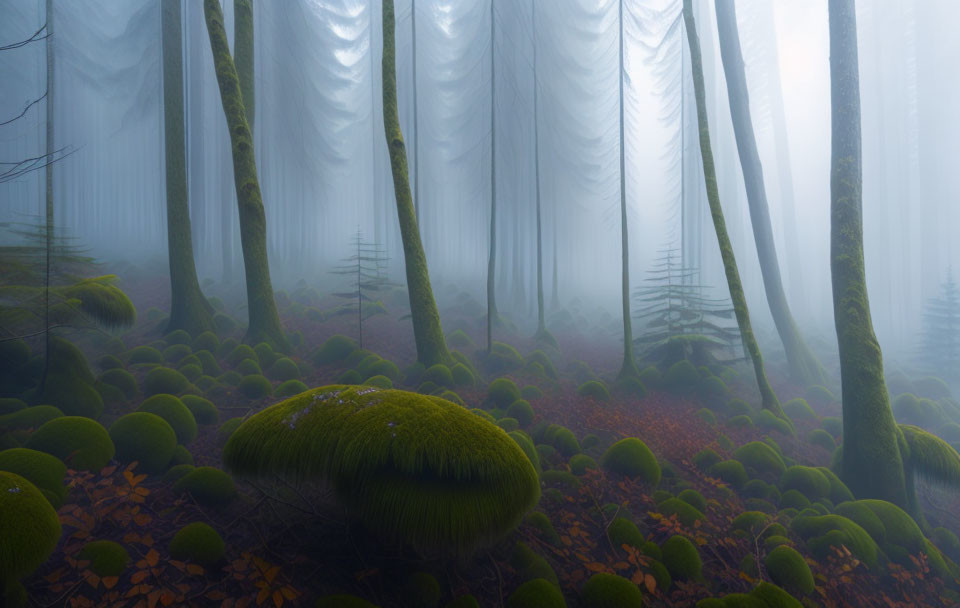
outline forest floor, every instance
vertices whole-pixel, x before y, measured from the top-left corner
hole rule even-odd
[[[701,410],[710,405],[691,391],[650,390],[643,398],[613,394],[606,402],[577,394],[585,367],[609,381],[616,373],[620,354],[616,339],[597,339],[594,331],[577,331],[575,320],[555,333],[560,347],[551,354],[559,376],[554,380],[516,368],[503,374],[522,386],[539,386],[544,396],[530,400],[536,415],[528,430],[543,422],[566,426],[581,440],[595,434],[600,441],[583,452],[598,463],[607,446],[624,437],[638,437],[654,452],[665,473],[658,488],[592,467],[579,475],[551,477],[537,510],[547,515],[556,535],[528,522],[485,551],[459,562],[382,543],[355,524],[328,488],[237,480],[239,497],[221,508],[203,507],[188,495],[178,495],[162,475],[141,476],[135,468],[116,464],[96,473],[69,471],[70,492],[59,512],[64,534],[52,558],[24,583],[34,606],[220,606],[227,607],[311,605],[326,594],[351,593],[385,608],[416,606],[408,582],[412,573],[429,571],[440,583],[442,607],[458,596],[471,593],[484,608],[506,606],[509,595],[526,579],[513,554],[521,540],[552,567],[569,606],[579,606],[583,583],[596,572],[616,573],[641,585],[647,606],[692,607],[699,599],[748,591],[765,579],[763,531],[734,532],[734,519],[759,504],[694,464],[694,456],[707,447],[727,461],[738,446],[768,438],[778,444],[785,462],[828,467],[832,452],[805,439],[827,417],[840,416],[836,403],[810,403],[817,416],[795,421],[795,436],[752,425],[737,427],[712,419]],[[848,551],[836,549],[816,558],[804,551],[817,587],[801,598],[805,606],[874,606],[901,607],[953,605],[948,583],[933,574],[922,555],[903,565],[890,562],[884,569],[870,569]],[[300,331],[304,339],[291,355],[303,371],[301,380],[310,388],[336,383],[345,365],[312,365],[310,354],[333,334],[356,335],[356,317],[344,314],[327,319],[313,313],[334,308],[338,302],[305,291],[280,300],[286,331]],[[647,540],[659,545],[678,532],[694,540],[702,558],[702,577],[665,583],[649,552],[612,542],[607,531],[615,517],[628,517]],[[404,369],[415,361],[411,323],[388,302],[388,313],[369,318],[364,327],[364,347]],[[206,568],[169,557],[169,540],[185,523],[208,522],[226,542],[226,556],[218,566]],[[160,346],[159,318],[166,307],[160,281],[125,282],[141,313],[137,326],[122,336],[126,350],[145,343]],[[95,538],[120,542],[132,556],[131,564],[120,576],[98,577],[77,557],[82,545]],[[960,530],[960,503],[955,496],[922,486],[921,493],[930,524]],[[228,385],[213,400],[221,420],[250,415],[280,400],[272,396],[251,400]],[[450,296],[442,310],[447,333],[460,328],[480,346],[484,332],[473,307],[457,307]],[[187,446],[197,466],[222,467],[218,425],[209,425]],[[681,522],[676,514],[664,514],[663,502],[686,488],[703,497],[702,518]],[[454,387],[467,407],[485,407],[487,385],[495,377],[482,374],[475,386]],[[110,404],[100,421],[106,426],[138,406],[144,397]],[[740,365],[737,380],[729,383],[730,397],[753,395],[749,367]],[[537,347],[531,338],[500,331],[496,337],[527,355]],[[782,401],[805,395],[774,369],[772,376]],[[541,455],[543,469],[569,470],[568,458],[547,448]],[[80,339],[93,369],[103,351]],[[774,509],[767,520],[789,526],[789,517]],[[791,531],[789,542],[802,550],[804,542]],[[479,346],[458,347],[471,358]],[[756,476],[775,486],[777,476]],[[146,370],[130,368],[140,382]]]

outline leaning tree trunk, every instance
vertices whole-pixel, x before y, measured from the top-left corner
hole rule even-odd
[[[252,140],[235,65],[229,49],[219,0],[204,0],[204,11],[222,103],[231,140],[235,185],[238,204],[241,242],[245,272],[249,325],[244,341],[248,343],[268,342],[280,350],[288,350],[289,346],[280,323],[271,282],[266,243],[266,220],[258,178]]]
[[[783,286],[764,183],[763,172],[750,113],[748,90],[736,19],[734,0],[718,0],[716,8],[721,56],[725,74],[730,109],[744,180],[752,226],[768,304],[784,348],[791,372],[795,380],[806,385],[826,384],[826,373],[803,339],[792,316]]]
[[[707,196],[724,267],[729,290],[744,345],[752,360],[761,397],[761,405],[789,423],[766,376],[761,352],[752,329],[746,300],[731,242],[727,231],[720,201],[714,161],[711,146],[706,104],[702,59],[692,8],[692,0],[683,0],[683,13],[691,59],[691,68],[694,86],[697,112],[699,137]]]
[[[885,383],[881,350],[872,326],[865,275],[862,217],[862,182],[859,77],[855,7],[853,0],[829,0],[830,63],[832,124],[831,175],[831,266],[835,322],[840,355],[843,413],[843,449],[840,475],[856,497],[883,499],[907,508],[907,492],[900,444],[901,438],[893,416]]]
[[[619,144],[620,166],[621,254],[621,277],[623,332],[624,345],[622,366],[618,376],[618,380],[639,376],[633,353],[633,346],[632,323],[630,306],[629,251],[626,193],[625,158],[624,99],[624,51],[623,28],[623,0],[619,1],[619,70],[618,74],[619,88],[619,128],[620,140]]]
[[[426,259],[420,237],[410,188],[405,145],[399,122],[395,59],[395,21],[393,0],[383,0],[382,10],[383,30],[382,86],[384,127],[390,158],[405,261],[407,281],[415,340],[419,362],[427,366],[439,363],[449,363],[450,357],[442,331],[441,324],[430,281]]]
[[[254,64],[254,35],[253,0],[234,0],[234,46],[235,64],[247,121],[252,139],[254,131],[255,105]]]
[[[191,223],[189,211],[185,156],[181,6],[180,0],[163,0],[161,7],[165,157],[167,212],[168,251],[171,287],[171,312],[166,332],[182,329],[194,336],[213,329],[212,308],[200,289],[193,254]]]

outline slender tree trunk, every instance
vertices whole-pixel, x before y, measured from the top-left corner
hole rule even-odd
[[[398,215],[403,246],[411,313],[419,362],[427,366],[439,363],[449,363],[450,357],[442,331],[440,319],[430,282],[426,259],[420,238],[409,182],[406,151],[399,121],[397,95],[395,55],[395,21],[393,0],[382,0],[383,38],[382,80],[383,84],[383,110],[386,141],[390,156]]]
[[[716,5],[721,58],[725,73],[730,110],[745,186],[755,241],[768,304],[782,343],[794,379],[806,385],[826,384],[826,375],[824,369],[803,340],[792,316],[783,286],[768,205],[761,163],[750,112],[748,90],[738,30],[734,0],[717,0]]]
[[[629,246],[626,193],[625,156],[624,101],[624,50],[623,27],[623,0],[619,1],[619,69],[618,73],[619,91],[619,124],[620,140],[619,144],[620,162],[621,257],[622,267],[621,285],[622,295],[623,335],[624,345],[622,366],[618,376],[619,380],[640,375],[634,359],[633,350],[632,322],[630,304]]]
[[[212,308],[200,289],[193,255],[192,234],[189,210],[185,155],[181,0],[163,0],[161,5],[165,157],[168,247],[171,288],[171,312],[166,332],[182,329],[195,336],[205,331],[213,330]]]
[[[560,306],[558,280],[558,233],[556,217],[556,210],[554,210],[552,221],[552,275],[552,291],[551,306],[554,311],[559,310]]]
[[[414,206],[417,223],[419,229],[421,220],[420,213],[420,193],[419,160],[419,123],[418,100],[418,80],[417,75],[418,57],[417,53],[416,0],[411,0],[412,70],[412,93],[413,115],[413,141],[414,187]]]
[[[234,0],[234,52],[236,69],[247,120],[252,140],[254,132],[255,106],[254,33],[253,0]]]
[[[497,210],[496,189],[496,84],[495,57],[495,0],[490,0],[491,83],[491,196],[487,282],[487,349],[489,353],[492,348],[492,334],[493,326],[498,320],[495,292],[496,260],[496,214]]]
[[[241,242],[245,272],[249,321],[245,342],[254,344],[265,340],[281,351],[289,350],[289,346],[280,323],[271,282],[266,241],[266,219],[258,179],[252,139],[235,66],[227,42],[219,0],[204,0],[204,11],[222,103],[231,139],[235,184],[238,204]]]
[[[531,0],[532,17],[533,77],[534,146],[535,174],[536,226],[537,299],[537,309],[538,325],[535,337],[538,342],[556,346],[556,341],[546,326],[544,297],[543,276],[542,210],[541,199],[539,137],[539,115],[538,108],[539,84],[537,80],[537,47],[536,24],[536,0]]]
[[[55,69],[54,42],[54,23],[53,0],[46,0],[45,7],[46,33],[47,37],[45,45],[46,59],[46,134],[45,151],[46,155],[45,178],[45,226],[44,235],[45,241],[44,314],[44,366],[40,386],[40,393],[44,390],[46,384],[51,338],[49,313],[50,307],[50,289],[54,232],[53,164],[52,159],[55,150],[54,127],[54,101],[55,97],[54,84]]]
[[[683,12],[689,46],[698,120],[699,137],[706,189],[708,200],[731,298],[740,330],[742,341],[753,362],[757,382],[761,397],[761,405],[789,423],[766,376],[761,352],[752,329],[746,300],[731,242],[728,234],[720,201],[714,161],[710,140],[701,52],[692,9],[692,0],[683,0]]]
[[[907,508],[907,491],[900,445],[902,437],[894,420],[885,383],[881,350],[873,331],[866,283],[863,248],[861,134],[858,57],[855,7],[853,0],[829,0],[830,59],[832,124],[831,177],[831,266],[835,321],[840,355],[843,413],[843,452],[840,475],[856,497],[883,499]]]

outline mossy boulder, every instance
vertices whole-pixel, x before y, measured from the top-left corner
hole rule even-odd
[[[790,423],[774,414],[769,410],[764,409],[756,413],[753,417],[754,424],[761,429],[771,431],[776,431],[785,435],[793,435],[793,430]]]
[[[164,367],[158,367],[149,371],[143,381],[142,386],[144,394],[148,396],[159,394],[168,394],[175,395],[183,392],[190,386],[190,382],[183,374],[176,370]]]
[[[356,342],[352,339],[342,335],[337,334],[329,338],[313,353],[312,358],[315,364],[320,365],[327,365],[341,362],[353,353],[358,347]]]
[[[556,574],[545,558],[532,551],[524,542],[518,542],[515,547],[511,555],[510,562],[511,566],[516,570],[520,580],[527,581],[539,578],[545,579],[553,585],[558,586],[558,579]]]
[[[253,375],[262,375],[262,369],[259,363],[253,359],[243,359],[240,363],[235,366],[234,370],[242,376]]]
[[[196,424],[203,426],[218,424],[219,420],[219,412],[216,407],[211,401],[195,395],[186,395],[179,399],[193,416]]]
[[[114,422],[110,429],[110,437],[116,447],[116,456],[118,461],[127,463],[135,461],[139,462],[138,471],[150,473],[160,473],[167,467],[173,456],[177,443],[176,432],[166,420],[155,414],[147,412],[135,412],[125,415]]]
[[[498,407],[505,408],[507,407],[519,398],[519,390],[516,384],[511,380],[507,378],[498,378],[490,383],[487,390],[487,399]]]
[[[497,420],[497,425],[509,433],[510,432],[519,429],[519,422],[514,418],[508,417],[504,417]]]
[[[722,458],[716,451],[711,448],[704,448],[695,454],[692,458],[692,463],[699,469],[705,471],[722,460]]]
[[[507,434],[518,444],[539,475],[541,469],[539,454],[530,437],[524,432],[514,430]],[[476,410],[479,412],[487,413],[482,410]]]
[[[54,406],[40,405],[23,409],[6,415],[0,416],[0,432],[30,429],[34,429],[38,428],[47,422],[56,418],[63,417],[63,412]]]
[[[159,364],[163,362],[163,355],[158,349],[148,346],[137,346],[127,353],[127,360],[129,364]]]
[[[697,491],[689,488],[681,491],[676,497],[701,511],[705,511],[707,504],[706,499]]]
[[[217,441],[219,445],[224,445],[243,422],[245,418],[236,417],[227,420],[220,426],[217,432]]]
[[[832,453],[836,446],[836,442],[833,436],[823,429],[818,428],[812,430],[807,436],[808,443],[819,446]]]
[[[760,441],[755,441],[743,445],[734,452],[734,459],[742,463],[747,471],[754,474],[778,477],[784,473],[786,467],[781,456],[768,444]]]
[[[61,534],[61,526],[56,512],[40,490],[22,476],[6,471],[0,471],[0,557],[0,592],[32,573],[46,561],[56,547]]]
[[[47,498],[55,509],[61,506],[66,495],[66,489],[62,483],[66,474],[66,467],[61,460],[51,454],[25,448],[12,448],[0,451],[0,470],[19,475],[34,484]]]
[[[689,361],[685,359],[672,364],[663,375],[662,382],[662,386],[668,390],[681,393],[690,392],[696,388],[700,380],[700,376],[695,366]]]
[[[206,375],[215,377],[221,375],[223,371],[216,358],[210,351],[203,350],[195,353],[194,355],[200,363],[203,373]]]
[[[852,493],[849,489],[837,475],[827,467],[817,467],[817,470],[827,478],[830,484],[830,488],[829,499],[836,504],[847,501],[852,501],[854,498]]]
[[[193,353],[190,346],[186,344],[175,344],[169,346],[162,351],[163,361],[174,365]]]
[[[676,497],[672,497],[664,500],[658,504],[658,511],[666,517],[676,516],[678,521],[685,526],[689,527],[693,527],[698,520],[705,520],[704,514],[688,503]]]
[[[205,331],[194,338],[191,342],[191,348],[195,351],[204,351],[215,352],[219,349],[220,341],[216,334],[211,331]]]
[[[213,566],[223,558],[225,551],[225,544],[219,533],[210,526],[202,522],[194,522],[185,526],[178,531],[170,542],[169,549],[171,557],[180,560],[193,562],[203,566]]]
[[[638,399],[643,399],[648,393],[647,388],[638,377],[628,375],[617,380],[614,385],[614,389],[618,394],[632,397]]]
[[[101,395],[94,387],[95,379],[90,369],[85,355],[73,344],[65,340],[56,337],[50,339],[49,362],[46,379],[42,391],[36,391],[32,398],[33,403],[55,406],[67,415],[80,416],[96,419],[102,414],[104,405]]]
[[[456,363],[450,370],[453,381],[456,386],[473,386],[476,381],[474,373],[467,366],[462,363]]]
[[[127,567],[130,561],[129,553],[123,546],[115,542],[107,540],[99,540],[86,543],[77,555],[77,559],[90,562],[88,568],[95,574],[100,577],[120,576]]]
[[[541,578],[526,581],[510,595],[507,602],[507,608],[566,608],[567,604],[559,588],[553,583]]]
[[[243,395],[250,399],[260,399],[272,394],[273,390],[273,386],[267,378],[258,374],[251,374],[243,377],[237,387]]]
[[[144,401],[137,410],[154,414],[164,419],[172,427],[176,434],[178,443],[186,445],[195,440],[198,430],[197,423],[190,409],[178,398],[169,394],[157,394]]]
[[[99,381],[113,386],[117,388],[122,392],[126,399],[132,399],[136,397],[139,391],[137,383],[132,374],[121,368],[114,368],[106,371],[100,376]]]
[[[796,398],[788,401],[783,405],[783,410],[793,421],[812,420],[816,419],[816,414],[805,399],[801,398]]]
[[[300,380],[289,380],[282,383],[274,389],[274,396],[279,397],[289,397],[309,390],[309,387]],[[375,378],[383,378],[382,376]]]
[[[640,608],[644,606],[642,593],[639,587],[630,580],[611,573],[600,572],[595,574],[586,582],[581,590],[581,604],[586,608]]]
[[[794,594],[805,595],[812,593],[815,587],[813,575],[803,556],[790,546],[780,545],[769,552],[764,561],[766,569],[773,583]]]
[[[537,400],[543,397],[543,392],[539,387],[532,385],[526,385],[521,389],[520,394],[520,398],[529,401]]]
[[[792,466],[783,473],[780,480],[780,488],[783,493],[795,489],[811,501],[830,496],[831,487],[830,481],[818,468],[803,466]]]
[[[791,523],[791,530],[799,536],[807,541],[807,545],[813,555],[819,559],[824,559],[831,554],[831,547],[846,546],[851,552],[855,556],[869,568],[875,568],[878,563],[879,547],[870,535],[860,525],[849,519],[839,515],[832,515],[804,516],[795,518]]]
[[[557,425],[553,425],[553,429],[547,434],[549,435],[544,438],[564,456],[569,457],[580,452],[581,450],[578,440],[570,429]]]
[[[19,399],[6,397],[8,398],[0,398],[0,416],[2,416],[20,411],[27,408],[27,403]]]
[[[175,448],[170,460],[167,466],[172,467],[184,464],[194,465],[194,458],[192,452],[184,446],[178,444]]]
[[[727,483],[734,488],[738,489],[744,486],[747,482],[749,478],[745,468],[741,462],[737,460],[727,460],[716,463],[707,470],[709,474]]]
[[[610,397],[608,389],[602,382],[595,380],[590,380],[580,385],[577,390],[578,395],[594,399],[598,401],[608,401]]]
[[[57,457],[70,468],[78,470],[98,471],[107,465],[114,455],[115,447],[107,430],[99,423],[86,417],[76,416],[63,416],[46,422],[33,433],[24,447],[47,453]]]
[[[620,440],[612,445],[605,453],[601,459],[601,465],[604,469],[633,478],[639,478],[652,486],[658,485],[661,477],[661,468],[652,452],[640,439],[631,437]]]
[[[597,469],[597,464],[595,460],[589,456],[583,453],[572,456],[568,462],[571,472],[578,476],[585,474],[589,470]]]
[[[537,472],[519,445],[502,430],[460,406],[439,398],[404,391],[334,385],[315,389],[265,409],[244,422],[230,438],[224,450],[224,463],[240,475],[327,479],[355,515],[376,533],[408,542],[415,547],[442,549],[465,554],[513,529],[540,497]]]
[[[237,344],[230,353],[226,355],[225,360],[229,365],[236,367],[244,360],[249,359],[259,364],[259,360],[253,348],[246,344]]]
[[[440,386],[451,388],[456,384],[450,368],[443,364],[435,364],[425,370],[421,378],[421,382],[431,381]]]
[[[661,545],[662,560],[673,579],[690,580],[696,580],[701,578],[702,564],[698,549],[690,540],[683,536],[674,535]]]
[[[644,536],[634,522],[624,517],[616,517],[610,523],[607,528],[607,534],[612,546],[620,550],[623,544],[639,549],[644,546],[645,540]]]
[[[227,473],[213,467],[203,466],[194,469],[178,480],[173,487],[174,493],[187,493],[199,504],[208,507],[221,507],[230,503],[237,496],[236,487],[232,478]]]
[[[525,427],[529,425],[533,421],[534,415],[533,409],[529,402],[523,399],[518,399],[511,404],[505,412],[506,416],[514,418],[518,420],[520,426]]]

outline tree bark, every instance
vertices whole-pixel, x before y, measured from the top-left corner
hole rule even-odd
[[[164,132],[167,213],[168,251],[171,291],[171,313],[165,332],[182,329],[194,336],[213,329],[212,308],[200,289],[194,259],[185,162],[185,150],[181,2],[177,0],[162,0],[161,9],[163,73]]]
[[[738,30],[734,0],[717,0],[716,7],[721,57],[725,73],[730,110],[745,186],[753,231],[768,304],[786,354],[791,373],[795,380],[807,385],[826,384],[826,375],[822,366],[803,340],[794,321],[783,286],[765,188],[762,165],[758,150],[750,111],[748,90]]]
[[[538,324],[535,336],[536,342],[555,347],[557,346],[556,340],[546,327],[543,279],[542,207],[541,202],[540,170],[539,131],[539,114],[538,110],[539,84],[537,80],[537,47],[536,24],[536,0],[531,0],[532,19],[533,76],[534,147],[535,175],[536,229],[537,312]]]
[[[840,355],[843,413],[843,451],[840,475],[856,497],[883,499],[908,509],[907,492],[901,450],[902,436],[894,420],[885,383],[881,350],[873,330],[866,283],[863,246],[862,201],[861,128],[857,38],[854,0],[829,0],[830,63],[832,124],[831,169],[831,267],[835,322]]]
[[[405,145],[399,122],[395,59],[395,21],[393,0],[384,0],[382,8],[383,32],[383,50],[382,67],[384,128],[390,157],[405,262],[407,282],[418,361],[426,366],[450,362],[450,358],[442,331],[441,324],[430,281],[426,259],[420,237],[410,188]]]
[[[247,121],[252,138],[254,131],[255,111],[254,50],[254,35],[253,0],[234,0],[234,51],[236,68]]]
[[[270,276],[266,239],[266,219],[258,179],[253,145],[236,68],[228,47],[219,0],[204,0],[204,11],[222,103],[231,139],[235,186],[238,205],[241,243],[246,281],[249,324],[244,341],[248,343],[269,342],[276,350],[287,351],[289,347],[279,319]]]
[[[711,146],[706,104],[702,58],[692,8],[692,0],[683,0],[683,13],[691,59],[691,68],[697,109],[699,137],[707,196],[731,298],[740,330],[742,342],[752,361],[761,398],[761,405],[792,425],[786,416],[766,376],[761,352],[752,329],[746,300],[731,242],[728,234],[720,201],[714,160]]]
[[[492,351],[492,336],[493,326],[498,320],[495,290],[496,258],[496,214],[497,210],[496,189],[496,99],[495,42],[495,0],[490,0],[491,78],[491,194],[487,280],[487,352]]]
[[[622,365],[617,380],[640,376],[634,359],[633,348],[632,322],[630,306],[629,242],[628,233],[626,191],[625,156],[624,101],[624,51],[623,28],[623,0],[619,0],[619,69],[618,73],[619,93],[619,150],[621,233],[621,276],[623,335],[624,344]]]

